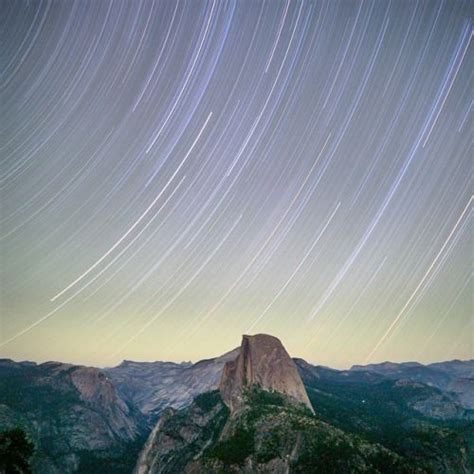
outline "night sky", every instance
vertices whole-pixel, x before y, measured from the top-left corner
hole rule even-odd
[[[21,360],[58,360],[109,366],[123,360],[191,360],[218,355],[238,345],[242,334],[264,332],[279,337],[292,355],[334,367],[387,360],[430,361],[474,357],[472,262],[472,102],[473,92],[472,1],[288,1],[270,0],[208,1],[34,1],[0,1],[1,186],[1,356]]]

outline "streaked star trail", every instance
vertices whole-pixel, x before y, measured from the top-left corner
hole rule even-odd
[[[40,1],[5,0],[0,4],[1,74],[1,320],[0,349],[2,357],[111,365],[123,360],[195,360],[220,354],[239,344],[241,333],[266,332],[280,337],[292,354],[333,367],[386,360],[423,362],[474,357],[474,325],[472,273],[472,197],[473,1],[331,0],[190,0]]]

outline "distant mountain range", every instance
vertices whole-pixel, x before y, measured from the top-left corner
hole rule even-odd
[[[310,364],[301,359],[290,359],[280,342],[270,336],[244,337],[243,345],[219,357],[194,363],[146,362],[123,361],[118,367],[102,369],[51,362],[40,364],[0,359],[0,431],[20,426],[34,442],[37,448],[33,461],[33,473],[109,473],[210,472],[474,472],[474,361],[454,361],[425,365],[417,363],[387,363],[357,366],[341,371]]]

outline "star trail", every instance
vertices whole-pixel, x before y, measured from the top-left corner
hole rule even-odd
[[[366,362],[418,360],[422,362],[474,357],[472,262],[472,198],[473,1],[192,0],[39,1],[3,0],[0,4],[1,184],[1,356],[18,359],[67,361],[107,366],[123,360],[195,360],[220,354],[239,344],[242,333],[266,332],[281,338],[290,352],[312,362],[337,367]]]

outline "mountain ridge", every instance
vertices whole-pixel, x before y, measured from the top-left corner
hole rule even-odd
[[[148,435],[164,413],[184,413],[201,394],[216,391],[219,387],[221,374],[226,363],[236,359],[240,353],[239,347],[220,356],[192,363],[125,361],[115,367],[104,369],[51,361],[41,363],[0,359],[0,430],[15,426],[23,427],[39,447],[34,462],[36,472],[61,473],[106,471],[113,468],[115,473],[130,472]],[[439,362],[427,366],[416,363],[361,366],[342,371],[312,364],[296,357],[291,359],[295,365],[310,400],[316,409],[318,419],[346,433],[362,436],[371,442],[393,428],[384,421],[393,419],[392,424],[412,426],[407,433],[405,427],[396,435],[416,444],[426,425],[434,444],[441,425],[461,436],[447,451],[454,453],[447,462],[452,464],[463,438],[474,440],[474,434],[465,428],[474,418],[472,406],[472,360]],[[401,446],[389,436],[383,439],[390,449],[412,457],[412,449]],[[278,408],[284,417],[295,409],[286,403],[284,408]],[[281,426],[280,422],[272,418],[267,422]],[[431,447],[434,458],[442,456]],[[256,443],[265,443],[257,436]],[[245,396],[252,396],[248,389]]]
[[[323,469],[327,472],[437,472],[467,472],[469,461],[465,454],[467,449],[464,438],[451,429],[450,419],[464,419],[466,411],[436,388],[402,379],[393,381],[369,368],[365,370],[340,371],[312,365],[301,359],[291,359],[278,339],[266,335],[244,336],[237,357],[225,363],[219,389],[198,395],[189,405],[180,409],[167,408],[160,417],[139,457],[134,474],[224,472],[241,473],[311,472]],[[387,432],[382,444],[378,444],[379,428]],[[423,438],[425,446],[421,452],[412,448]],[[398,431],[392,436],[390,422],[398,422]],[[294,387],[301,387],[305,397],[295,396]],[[449,444],[442,440],[448,432],[454,438]],[[435,419],[446,426],[441,429],[430,420]],[[336,418],[341,407],[344,418]],[[375,406],[380,400],[385,400],[381,407]],[[398,366],[390,365],[389,369],[396,370]],[[377,415],[371,420],[371,410]],[[350,421],[356,415],[357,423]]]

